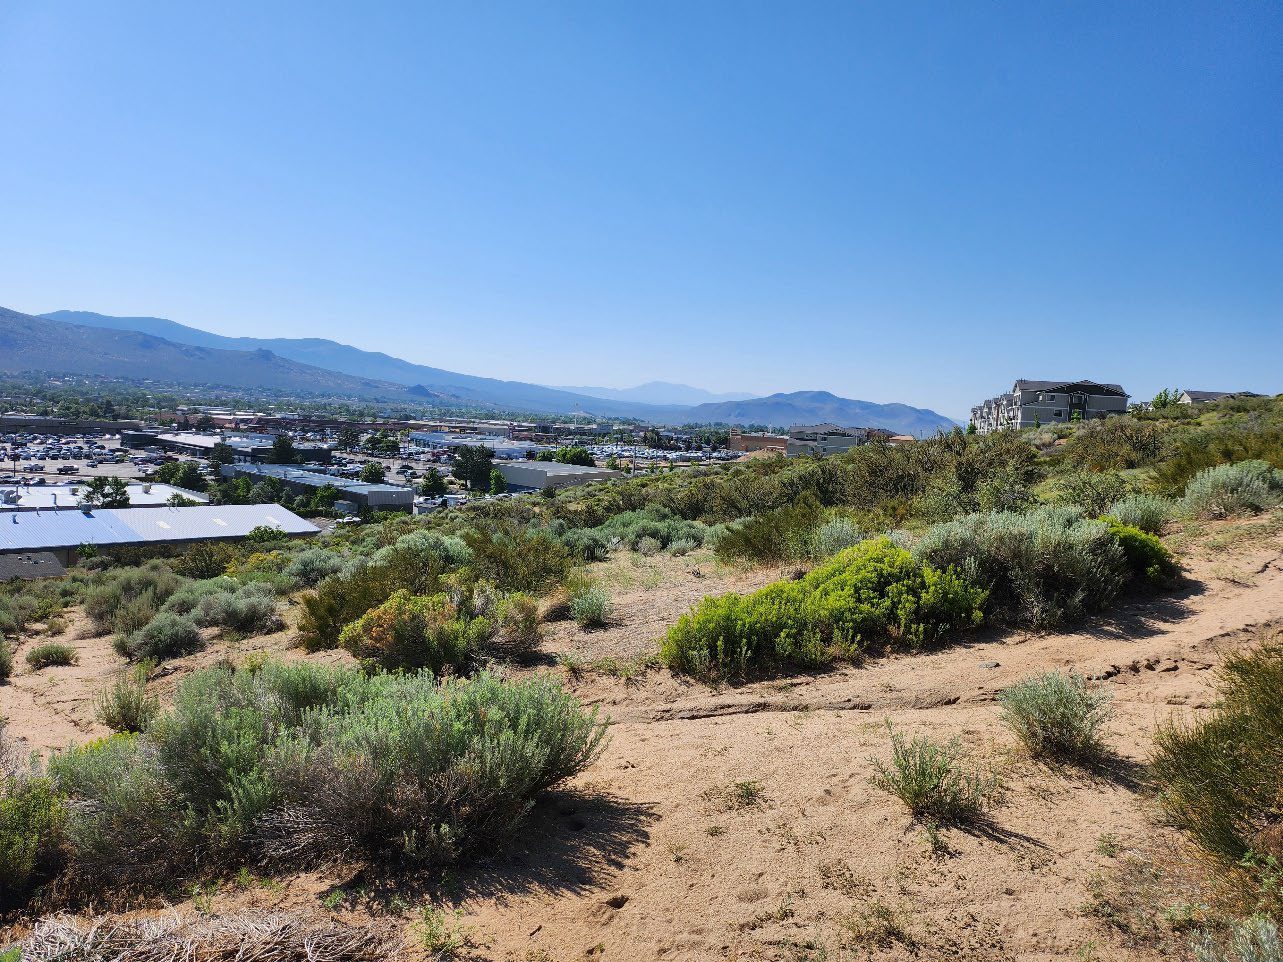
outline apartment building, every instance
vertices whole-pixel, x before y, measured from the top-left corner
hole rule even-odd
[[[1063,381],[1019,379],[1015,382],[1011,391],[987,400],[971,409],[971,422],[979,433],[1008,429],[1018,430],[1043,425],[1100,418],[1126,413],[1130,396],[1120,385],[1099,383],[1089,380]]]

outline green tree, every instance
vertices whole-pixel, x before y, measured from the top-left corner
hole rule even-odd
[[[104,477],[100,476],[90,479],[85,486],[83,496],[84,502],[92,507],[113,508],[120,508],[129,507],[130,501],[126,482],[120,477]]]
[[[971,435],[977,434],[977,428],[974,422],[970,422],[967,427],[966,434]]]
[[[426,497],[439,497],[447,493],[447,484],[436,467],[429,467],[425,473],[419,487],[420,494]]]
[[[160,466],[155,473],[155,477],[158,482],[196,491],[205,491],[208,486],[208,482],[197,464],[191,461],[169,462]]]
[[[465,445],[455,449],[452,470],[453,476],[462,482],[471,490],[484,490],[489,487],[490,471],[493,466],[493,451],[483,446],[469,446]]]
[[[497,468],[492,468],[489,474],[489,493],[493,495],[504,493],[507,489],[507,483],[501,471]]]
[[[365,464],[362,468],[359,477],[362,482],[380,484],[385,482],[386,478],[386,472],[382,463],[376,461],[372,461]]]
[[[274,438],[271,452],[269,456],[269,463],[280,464],[292,464],[297,462],[298,456],[291,438],[287,435],[281,434]]]
[[[210,451],[209,458],[210,462],[217,464],[231,464],[235,462],[236,456],[236,452],[234,448],[225,442],[220,441],[213,446]]]
[[[319,512],[332,511],[335,503],[340,499],[340,492],[334,485],[324,484],[316,489],[310,500],[310,509]]]
[[[344,428],[338,432],[336,440],[337,445],[340,449],[349,451],[354,450],[359,446],[360,440],[360,433],[353,428]]]

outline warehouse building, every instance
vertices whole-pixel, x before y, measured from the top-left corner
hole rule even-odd
[[[622,477],[623,472],[601,468],[542,461],[497,461],[493,465],[503,476],[509,488],[516,490],[542,490],[549,487],[559,488]]]
[[[292,493],[310,495],[323,486],[331,486],[339,491],[340,500],[336,505],[337,510],[354,512],[363,509],[382,511],[412,512],[413,506],[413,491],[409,488],[390,484],[362,482],[314,471],[310,471],[285,465],[240,463],[231,465],[223,465],[220,470],[224,477],[244,477],[256,482],[269,477],[279,479]]]
[[[319,532],[314,525],[278,504],[172,507],[149,507],[114,509],[79,509],[31,512],[12,512],[0,519],[0,555],[49,552],[62,564],[75,564],[81,546],[108,547],[132,547],[173,544],[178,545],[206,541],[235,541],[243,538],[256,528],[270,527],[290,536],[312,536]]]
[[[413,444],[436,450],[452,450],[459,447],[483,447],[489,449],[497,460],[523,460],[551,448],[534,442],[511,440],[505,437],[479,434],[420,431],[409,433],[408,440]]]
[[[181,454],[208,459],[214,447],[221,443],[231,446],[238,458],[263,463],[272,457],[275,435],[242,432],[210,433],[186,432],[166,432],[154,430],[122,431],[121,446],[130,449],[156,448]],[[295,445],[295,451],[299,459],[304,462],[329,463],[331,459],[331,450],[323,445]]]
[[[34,484],[7,484],[0,487],[0,512],[75,509],[81,505],[85,489],[85,481],[75,483],[38,485]],[[159,506],[166,505],[179,498],[202,503],[209,501],[208,494],[161,483],[131,482],[125,485],[131,507]]]

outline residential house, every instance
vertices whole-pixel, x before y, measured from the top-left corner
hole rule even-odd
[[[1033,380],[1020,379],[1015,382],[1011,391],[989,399],[971,409],[971,422],[980,434],[1006,429],[1018,430],[1043,425],[1102,418],[1127,412],[1129,395],[1119,384],[1100,384],[1086,379],[1073,381]]]

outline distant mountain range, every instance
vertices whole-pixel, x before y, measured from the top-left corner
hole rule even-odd
[[[951,430],[956,422],[933,411],[897,403],[883,404],[842,398],[825,391],[801,391],[739,401],[700,404],[689,409],[688,420],[696,422],[718,422],[732,424],[760,424],[784,426],[796,424],[830,423],[845,426],[881,427],[899,433],[920,436],[933,434],[938,430]]]
[[[737,392],[718,394],[692,386],[661,381],[652,381],[632,388],[620,389],[601,387],[559,387],[554,389],[597,398],[640,402],[645,404],[691,406],[708,403],[746,400],[755,397],[751,393]]]
[[[717,395],[691,386],[654,382],[627,389],[549,387],[451,372],[323,339],[227,337],[155,317],[116,317],[81,311],[58,311],[36,317],[0,308],[0,372],[58,372],[152,378],[182,383],[400,401],[427,399],[444,406],[476,406],[553,415],[582,414],[606,418],[627,417],[659,424],[712,423],[786,425],[828,422],[849,426],[881,427],[900,433],[923,435],[953,428],[955,422],[935,412],[902,404],[880,404],[842,398],[827,392],[798,392],[755,399],[748,395]]]

